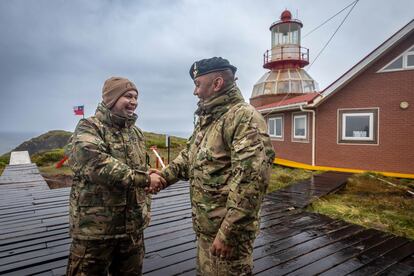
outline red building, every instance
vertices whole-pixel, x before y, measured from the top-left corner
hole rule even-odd
[[[270,28],[272,35],[272,49],[264,54],[264,68],[271,69],[254,86],[250,102],[263,114],[267,121],[270,135],[277,154],[276,163],[291,166],[312,169],[327,169],[352,172],[367,171],[376,171],[392,176],[414,178],[414,20],[410,22],[325,89],[317,93],[317,85],[303,68],[308,64],[308,50],[300,46],[300,30],[303,23],[291,18],[290,11],[284,11],[280,20],[272,24]]]

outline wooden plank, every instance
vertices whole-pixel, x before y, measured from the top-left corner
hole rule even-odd
[[[359,233],[362,232],[361,227],[357,227],[353,225],[332,233],[326,236],[317,237],[306,242],[298,244],[292,244],[292,241],[287,241],[287,245],[285,247],[269,248],[268,255],[255,261],[255,265],[254,272],[259,274],[264,272],[266,275],[270,274],[277,275],[282,274],[281,268],[285,268],[287,262],[300,257],[303,255],[307,255],[305,261],[303,259],[292,261],[292,264],[301,263],[300,261],[304,261],[310,262],[312,258],[316,259],[321,257],[321,255],[334,251],[333,247],[340,245],[339,241]],[[324,248],[320,254],[306,254],[320,248]],[[283,266],[279,267],[283,262]],[[331,245],[335,243],[335,246]],[[331,246],[326,248],[325,246]]]
[[[375,259],[383,254],[384,254],[395,248],[399,247],[407,242],[406,239],[399,237],[393,237],[386,239],[381,243],[366,250],[359,255],[344,262],[328,270],[321,274],[325,276],[332,275],[330,276],[344,275],[356,270],[362,267]]]
[[[379,273],[383,271],[407,257],[414,254],[414,242],[409,242],[405,244],[392,250],[377,258],[371,262],[359,269],[350,273],[349,275],[373,275]]]
[[[361,241],[339,250],[336,252],[320,259],[307,265],[302,266],[300,269],[295,270],[288,275],[300,276],[306,274],[314,275],[319,274],[333,267],[338,265],[351,258],[358,256],[364,248],[370,248],[376,245],[388,237],[390,237],[387,234],[372,230],[373,235],[366,239],[361,239]]]

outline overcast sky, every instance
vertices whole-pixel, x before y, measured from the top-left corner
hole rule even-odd
[[[139,90],[138,124],[143,130],[175,134],[190,133],[193,126],[193,115],[197,100],[192,94],[193,84],[187,72],[193,61],[214,56],[224,57],[237,67],[238,84],[246,100],[250,98],[253,85],[267,71],[262,68],[263,54],[270,46],[270,35],[269,26],[280,17],[281,12],[286,8],[297,18],[303,22],[302,36],[353,1],[305,0],[300,1],[228,0],[166,0],[126,1],[0,0],[0,132],[35,132],[40,133],[55,129],[73,130],[80,117],[73,115],[72,106],[85,105],[86,116],[92,115],[101,99],[101,91],[104,80],[111,76],[124,76],[135,82]],[[328,47],[308,71],[323,89],[413,18],[414,0],[360,0]],[[301,41],[303,46],[309,48],[312,61],[345,16],[346,11]]]

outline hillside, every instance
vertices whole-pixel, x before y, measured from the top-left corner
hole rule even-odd
[[[62,148],[66,145],[72,133],[67,131],[59,130],[53,130],[24,142],[11,151],[28,151],[31,156],[38,153],[44,152],[50,150]]]

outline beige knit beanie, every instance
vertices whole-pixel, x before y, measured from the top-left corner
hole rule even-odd
[[[114,106],[118,99],[126,92],[132,90],[136,91],[138,94],[138,91],[135,85],[129,80],[125,78],[119,77],[111,77],[105,81],[102,91],[102,93],[103,103],[110,109]]]

